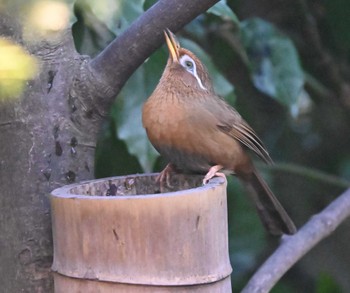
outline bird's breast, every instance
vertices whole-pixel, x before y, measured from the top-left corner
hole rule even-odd
[[[159,150],[160,146],[173,147],[177,147],[179,148],[184,147],[183,144],[184,140],[188,137],[188,133],[191,131],[188,127],[190,127],[188,119],[188,111],[177,102],[172,102],[171,99],[167,101],[149,101],[144,105],[143,112],[143,125],[152,144]]]
[[[227,165],[227,169],[232,169],[230,165],[239,157],[242,150],[241,146],[233,139],[217,129],[217,122],[214,116],[204,111],[199,104],[188,102],[184,103],[175,99],[167,98],[167,100],[148,100],[145,104],[143,110],[143,123],[150,141],[162,156],[179,168],[185,170],[199,172],[207,172],[210,167],[217,164],[225,166]]]

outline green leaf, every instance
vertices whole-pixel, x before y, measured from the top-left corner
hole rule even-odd
[[[346,0],[336,0],[328,1],[324,0],[320,2],[325,6],[323,8],[325,12],[325,17],[330,29],[329,32],[331,36],[325,38],[325,41],[329,41],[331,47],[337,45],[338,48],[348,50],[350,49],[350,36],[349,32],[350,22],[349,14],[350,8],[350,1]]]
[[[227,5],[226,0],[222,0],[220,1],[209,9],[208,8],[207,13],[210,13],[220,17],[224,20],[229,20],[233,22],[238,25],[239,25],[239,21],[237,17],[230,7]]]
[[[110,0],[93,1],[87,0],[80,0],[78,4],[88,6],[98,19],[102,22],[113,32],[118,35],[122,32],[138,17],[144,12],[143,8],[145,0],[122,1]]]
[[[319,275],[316,285],[316,293],[339,293],[343,292],[343,291],[340,286],[335,280],[332,276],[327,273],[324,272]]]
[[[290,39],[284,35],[271,24],[258,18],[255,18],[246,20],[241,23],[241,34],[242,42],[247,52],[250,63],[250,67],[253,81],[256,87],[261,91],[287,106],[291,107],[296,104],[304,86],[304,75],[299,61],[299,57],[296,48]]]
[[[271,289],[270,293],[295,293],[295,288],[293,288],[293,285],[287,282],[282,279]]]
[[[129,154],[125,143],[117,138],[115,134],[116,134],[114,119],[110,119],[104,126],[99,137],[96,148],[95,155],[95,178],[102,178],[119,175],[133,174],[142,172],[142,169],[136,157]]]
[[[228,180],[228,188],[227,192],[228,196],[229,233],[229,247],[231,263],[234,264],[233,280],[238,280],[245,274],[253,269],[256,264],[257,256],[265,249],[266,245],[265,232],[254,207],[252,203],[247,196],[247,192],[234,176],[233,178]]]

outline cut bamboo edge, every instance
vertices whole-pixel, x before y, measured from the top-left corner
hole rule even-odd
[[[54,273],[55,292],[117,292],[164,292],[170,292],[231,292],[230,276],[232,269],[229,261],[226,182],[223,178],[213,178],[206,186],[201,186],[202,176],[179,175],[173,176],[167,191],[159,194],[159,186],[155,180],[157,174],[133,175],[92,180],[66,186],[54,190],[49,197],[51,201],[54,254],[52,269]]]

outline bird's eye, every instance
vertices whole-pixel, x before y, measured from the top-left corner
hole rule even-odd
[[[206,89],[197,73],[197,70],[195,61],[189,56],[185,54],[186,55],[181,56],[179,61],[181,65],[184,69],[195,77],[198,83],[200,88],[206,90]]]
[[[180,62],[183,67],[188,71],[192,73],[194,73],[196,71],[196,67],[193,59],[187,55],[184,55],[180,58]]]
[[[185,65],[188,69],[192,70],[190,69],[193,69],[194,65],[192,61],[187,60],[185,63]]]

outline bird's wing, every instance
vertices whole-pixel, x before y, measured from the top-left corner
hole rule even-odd
[[[211,113],[216,116],[217,121],[218,119],[217,127],[222,131],[233,138],[237,140],[244,145],[250,149],[254,152],[264,161],[269,164],[271,164],[272,160],[265,147],[262,142],[251,127],[243,119],[238,112],[224,101],[221,99],[217,103],[221,110],[216,113],[216,111],[212,109]],[[222,114],[222,109],[225,108],[225,115],[219,115]]]
[[[219,129],[228,135],[237,140],[247,147],[253,151],[264,161],[269,164],[271,164],[272,160],[263,144],[254,131],[244,120],[241,120],[240,123],[224,124],[219,124],[217,125]]]

